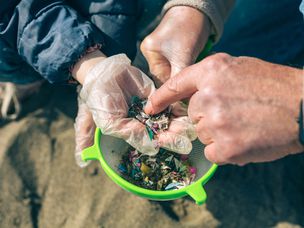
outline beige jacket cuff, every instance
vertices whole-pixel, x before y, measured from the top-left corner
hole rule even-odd
[[[169,0],[164,6],[162,14],[164,15],[169,9],[175,6],[187,6],[192,7],[197,9],[209,17],[210,20],[212,25],[212,33],[209,35],[215,35],[215,41],[217,42],[220,38],[223,32],[224,24],[224,23],[230,12],[234,4],[235,0]]]

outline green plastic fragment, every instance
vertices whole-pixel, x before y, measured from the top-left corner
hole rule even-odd
[[[148,132],[149,137],[152,141],[154,138],[154,133],[150,128],[146,126],[146,128]]]

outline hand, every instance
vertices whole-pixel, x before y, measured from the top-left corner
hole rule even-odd
[[[91,161],[84,162],[82,159],[81,155],[83,150],[88,147],[92,146],[94,143],[94,135],[96,127],[96,126],[91,113],[89,109],[85,103],[79,98],[78,99],[78,112],[77,117],[76,117],[74,126],[75,132],[75,158],[77,163],[80,167],[84,167]]]
[[[148,62],[150,70],[154,77],[154,80],[158,86],[162,84],[172,76],[176,75],[182,69],[194,63],[200,53],[203,49],[207,41],[210,34],[210,23],[208,17],[196,9],[186,6],[177,6],[171,8],[165,15],[157,28],[149,35],[144,39],[141,45],[141,50]]]
[[[138,69],[130,65],[130,60],[124,55],[118,55],[92,63],[87,65],[88,61],[84,61],[86,67],[78,66],[78,74],[74,73],[76,78],[83,82],[83,87],[80,92],[80,98],[79,113],[75,123],[76,135],[76,143],[77,155],[87,145],[92,144],[93,132],[95,128],[94,121],[97,127],[99,127],[104,134],[111,135],[125,140],[133,147],[146,154],[153,155],[158,152],[160,146],[179,153],[190,153],[192,146],[190,139],[195,135],[194,130],[187,117],[181,117],[173,119],[167,132],[159,134],[155,140],[151,141],[144,125],[135,119],[131,118],[127,118],[130,102],[132,96],[137,96],[143,99],[148,97],[155,89],[153,82]],[[89,71],[81,70],[86,68],[90,69]]]
[[[150,96],[149,101],[145,109],[146,113],[151,114],[157,113],[173,102],[185,98],[191,97],[188,110],[189,117],[196,125],[196,129],[199,139],[206,145],[204,153],[207,159],[218,164],[231,163],[242,165],[251,162],[261,162],[274,160],[290,154],[303,151],[303,147],[298,140],[299,127],[297,121],[301,96],[303,71],[298,69],[269,63],[255,58],[243,57],[233,57],[226,54],[217,54],[208,57],[202,61],[185,69],[165,83],[162,87]]]

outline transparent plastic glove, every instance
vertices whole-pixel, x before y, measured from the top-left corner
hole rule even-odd
[[[80,167],[84,167],[90,163],[88,162],[84,162],[81,157],[82,150],[93,145],[94,143],[94,134],[96,127],[92,115],[89,110],[86,104],[79,98],[78,99],[78,112],[77,117],[76,117],[74,126],[75,130],[75,139],[76,143],[75,152],[75,158],[77,163]]]
[[[85,103],[91,113],[96,126],[100,128],[103,134],[109,135],[123,139],[141,152],[149,155],[153,155],[157,153],[160,146],[174,151],[188,153],[191,151],[192,147],[191,141],[189,136],[193,135],[194,130],[192,126],[186,118],[173,120],[168,131],[161,134],[156,139],[151,141],[144,125],[134,118],[127,118],[129,106],[132,96],[137,96],[142,99],[148,98],[155,90],[153,82],[143,73],[138,69],[132,66],[129,59],[124,55],[118,55],[107,58],[95,65],[86,77],[82,88],[80,92],[80,97]]]
[[[195,128],[188,116],[183,116],[179,117],[176,117],[171,120],[168,130],[163,132],[158,135],[157,136],[159,146],[168,150],[181,154],[188,154],[190,153],[192,149],[192,145],[191,141],[195,140],[197,137],[195,130]]]

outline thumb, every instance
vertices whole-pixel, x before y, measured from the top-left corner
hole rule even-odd
[[[89,110],[85,103],[82,103],[79,98],[79,105],[77,117],[76,117],[74,126],[75,130],[75,140],[76,144],[75,151],[75,158],[78,165],[83,168],[89,164],[89,162],[84,162],[81,157],[82,150],[94,144],[94,134],[96,126],[92,117],[92,115]]]
[[[157,90],[150,96],[144,110],[146,113],[152,115],[158,113],[163,110],[170,105],[185,98],[189,98],[198,90],[197,85],[198,77],[196,67],[198,66],[194,65],[183,70],[178,74],[176,76],[172,77]]]
[[[142,52],[148,63],[150,72],[153,76],[157,86],[161,85],[170,78],[171,72],[171,64],[165,56],[158,50],[154,50],[153,44],[151,40],[148,36],[142,43],[140,47]]]
[[[192,149],[192,145],[191,140],[187,137],[183,135],[179,135],[171,132],[163,132],[163,133],[159,135],[158,140],[159,146],[168,150],[181,154],[188,154],[190,153]]]
[[[181,67],[177,65],[170,63],[172,64],[171,67],[171,72],[170,76],[172,77],[176,75],[184,68],[186,67]]]

